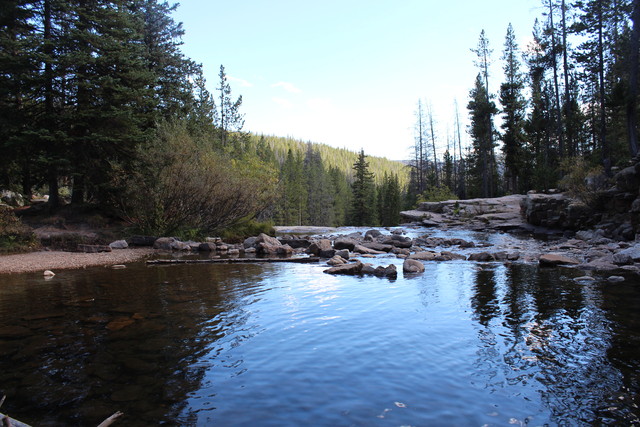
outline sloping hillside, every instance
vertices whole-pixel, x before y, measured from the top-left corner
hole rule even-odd
[[[282,137],[252,134],[251,138],[255,144],[262,136],[274,152],[279,161],[283,162],[286,157],[288,150],[291,149],[294,153],[307,151],[309,144],[312,144],[313,148],[320,152],[324,164],[328,167],[336,167],[342,171],[350,179],[353,173],[352,167],[357,159],[358,153],[342,148],[335,148],[325,144],[305,142],[288,137]],[[370,169],[375,175],[376,182],[381,183],[384,173],[397,175],[401,186],[405,186],[408,182],[409,176],[409,169],[404,163],[379,157],[367,156],[367,159],[370,165]]]

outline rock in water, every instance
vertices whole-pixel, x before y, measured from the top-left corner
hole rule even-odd
[[[43,274],[45,276],[43,277],[48,277],[50,278],[56,275],[55,274],[55,273],[50,270],[45,270]]]
[[[406,273],[421,273],[425,271],[425,268],[423,263],[415,259],[405,259],[404,263],[403,264],[403,272]]]
[[[547,266],[568,265],[576,265],[580,263],[579,261],[573,258],[569,257],[560,254],[556,254],[550,253],[552,254],[545,254],[540,256],[539,261],[540,266]]]
[[[357,261],[356,263],[348,264],[341,265],[333,267],[324,271],[324,273],[338,275],[360,275],[363,267],[363,265],[361,262]]]

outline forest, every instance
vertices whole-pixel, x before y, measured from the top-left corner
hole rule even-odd
[[[75,1],[67,0],[9,0],[0,5],[0,149],[0,188],[21,193],[28,202],[36,194],[48,194],[47,207],[51,213],[63,205],[94,205],[121,218],[139,231],[158,234],[215,232],[253,219],[291,225],[339,225],[359,223],[362,214],[354,211],[357,197],[365,197],[368,223],[391,225],[399,222],[400,196],[409,176],[403,164],[334,148],[275,137],[253,135],[243,130],[242,96],[233,96],[225,68],[221,65],[216,89],[210,92],[201,66],[181,52],[183,28],[171,18],[177,6],[158,0]],[[356,164],[368,171],[357,184]],[[392,210],[380,208],[383,200],[395,202]],[[353,185],[365,189],[354,197]]]
[[[568,187],[586,179],[598,191],[606,186],[607,179],[637,155],[638,83],[640,24],[640,0],[542,0],[543,15],[535,22],[528,46],[518,47],[514,27],[508,25],[500,58],[503,71],[497,93],[491,92],[494,77],[490,73],[490,64],[496,59],[483,29],[480,34],[477,46],[471,49],[476,55],[477,76],[470,87],[466,108],[470,125],[463,130],[460,110],[456,107],[451,126],[454,131],[447,138],[444,153],[435,145],[440,136],[434,130],[434,118],[428,102],[418,101],[415,113],[415,140],[411,162],[411,180],[408,192],[411,204],[420,193],[425,198],[456,196],[460,198],[488,197]],[[464,147],[462,136],[467,131],[471,142]]]
[[[474,49],[478,74],[470,86],[466,109],[471,124],[466,128],[457,107],[444,153],[428,103],[417,102],[413,156],[406,164],[365,156],[366,146],[358,153],[276,136],[257,135],[244,131],[243,98],[233,94],[224,65],[220,67],[215,89],[208,87],[201,65],[182,54],[183,27],[171,17],[177,6],[158,0],[4,0],[0,6],[0,187],[23,194],[27,202],[37,195],[48,195],[47,208],[51,213],[63,206],[93,205],[120,218],[141,232],[160,234],[198,234],[216,232],[251,220],[290,225],[397,225],[400,210],[413,207],[419,200],[484,197],[561,187],[569,176],[610,176],[637,154],[637,121],[640,0],[541,0],[545,12],[534,25],[530,44],[521,49],[516,42],[515,30],[508,25],[500,60],[504,68],[498,93],[491,92],[494,77],[489,72],[493,52],[483,30]],[[469,134],[471,144],[463,144],[462,134]]]

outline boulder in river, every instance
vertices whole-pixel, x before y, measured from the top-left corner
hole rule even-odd
[[[403,264],[403,272],[406,273],[421,273],[425,271],[425,268],[423,263],[415,259],[405,259],[404,263]]]
[[[539,261],[540,266],[547,266],[568,265],[576,265],[580,263],[579,261],[573,258],[560,254],[549,253],[551,254],[544,254],[540,256]]]
[[[340,237],[334,241],[333,247],[337,250],[348,249],[346,250],[353,251],[357,243],[356,241],[348,237]]]
[[[323,271],[325,273],[335,275],[359,275],[362,271],[363,265],[359,260],[355,263],[347,264],[336,266]]]
[[[322,239],[315,241],[311,244],[307,250],[311,254],[324,258],[332,258],[335,254],[335,250],[331,245],[330,240],[326,239]]]

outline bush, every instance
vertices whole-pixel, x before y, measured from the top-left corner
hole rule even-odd
[[[263,222],[259,222],[254,220],[250,220],[235,225],[229,228],[224,230],[221,234],[222,239],[226,242],[233,243],[239,243],[250,237],[257,236],[261,233],[273,236],[275,236],[275,230],[271,221]]]
[[[36,237],[29,227],[23,224],[15,215],[13,211],[10,207],[0,205],[0,253],[21,252],[32,250],[38,246],[38,242]]]
[[[451,190],[448,186],[436,186],[434,185],[427,188],[422,194],[418,196],[418,203],[427,202],[436,202],[450,200],[456,200],[459,198]]]
[[[580,157],[568,158],[563,161],[561,165],[561,169],[564,175],[559,184],[560,189],[567,192],[570,196],[579,200],[588,206],[595,207],[598,203],[602,194],[608,187],[608,182],[602,166],[592,166],[584,159]]]
[[[141,166],[134,176],[122,176],[121,180],[125,185],[124,197],[118,203],[124,218],[141,232],[159,235],[188,234],[193,235],[217,232],[252,217],[271,201],[275,195],[276,173],[255,158],[231,159],[208,146],[196,143],[181,123],[162,125],[153,144],[140,153]]]

